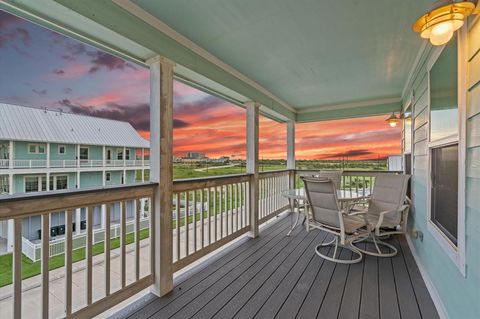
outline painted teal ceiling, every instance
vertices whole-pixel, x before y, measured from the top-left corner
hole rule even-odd
[[[411,23],[427,9],[433,1],[427,0],[226,0],[155,0],[133,0],[133,2],[172,28],[261,85],[294,107],[300,108],[400,96],[417,53],[421,45],[421,39],[410,30]]]

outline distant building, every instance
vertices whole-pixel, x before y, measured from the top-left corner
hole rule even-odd
[[[142,182],[149,173],[149,142],[140,136],[132,126],[126,122],[40,109],[0,103],[0,195],[36,192],[46,192],[58,190],[108,186]],[[32,241],[40,240],[41,216],[25,217],[22,222],[22,234],[25,239]],[[11,251],[13,243],[13,221],[0,221],[0,252]],[[52,239],[63,235],[65,227],[65,217],[63,211],[50,214],[51,235]],[[105,204],[94,207],[93,222],[94,229],[104,229]],[[85,209],[76,209],[74,216],[74,224],[75,234],[79,234],[85,227],[86,213]],[[115,202],[111,211],[111,223],[119,222],[120,204]],[[135,202],[127,202],[127,218],[133,218],[135,210]],[[146,206],[142,202],[141,211]]]
[[[185,155],[184,159],[202,159],[206,158],[204,153],[198,152],[187,152],[186,157]]]

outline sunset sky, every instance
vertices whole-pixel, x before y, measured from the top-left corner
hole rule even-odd
[[[129,121],[143,137],[149,138],[149,74],[148,70],[26,21],[0,11],[0,102],[37,107],[45,107],[76,113]],[[244,158],[246,151],[246,111],[241,108],[176,81],[174,87],[174,155],[182,156],[189,151],[200,151],[210,157],[229,156]],[[400,128],[390,129],[384,121],[386,116],[301,124],[296,124],[296,159],[335,159],[348,156],[349,159],[374,159],[400,153]],[[260,159],[286,158],[286,125],[262,117],[260,121]]]

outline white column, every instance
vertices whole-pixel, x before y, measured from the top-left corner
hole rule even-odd
[[[153,252],[154,257],[153,264],[155,277],[152,292],[157,295],[162,296],[170,292],[173,288],[173,255],[171,230],[173,174],[173,163],[172,159],[173,149],[173,76],[174,62],[158,56],[148,61],[150,68],[150,133],[150,154],[151,180],[158,183],[155,192],[150,218],[155,233],[154,240],[155,248]]]
[[[123,147],[123,167],[126,167],[126,147]]]
[[[247,110],[247,173],[253,174],[250,180],[250,188],[249,197],[250,201],[249,205],[250,213],[250,223],[251,227],[250,234],[251,237],[257,237],[259,232],[258,218],[259,220],[258,211],[259,178],[259,169],[258,165],[259,151],[259,112],[260,104],[256,102],[251,102],[246,104]]]
[[[105,229],[105,220],[106,208],[106,204],[102,204],[101,206],[101,210],[100,227],[101,229]]]
[[[141,155],[142,167],[145,165],[145,161],[144,148],[141,148],[141,153],[142,151]]]
[[[14,143],[11,139],[9,142],[9,169],[13,169],[14,167]]]
[[[295,188],[296,178],[296,174],[295,170],[296,166],[295,159],[295,123],[292,119],[292,121],[287,122],[287,169],[289,169],[290,170],[289,175],[289,188]]]
[[[287,169],[295,169],[295,125],[294,121],[291,121],[287,122]]]
[[[76,228],[75,230],[75,234],[80,234],[81,226],[80,228],[81,220],[81,210],[82,209],[79,208],[75,209],[75,224]]]
[[[80,146],[78,143],[77,148],[77,168],[80,168]]]
[[[76,174],[76,180],[77,188],[79,189],[81,187],[80,182],[80,171],[77,171]]]
[[[46,168],[50,168],[50,152],[51,146],[50,148],[50,143],[47,143],[46,146]]]
[[[102,149],[102,167],[106,167],[106,146],[103,146]]]

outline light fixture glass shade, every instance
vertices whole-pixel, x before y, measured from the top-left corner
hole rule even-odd
[[[433,45],[442,45],[448,42],[453,36],[454,32],[463,26],[465,18],[472,13],[475,7],[473,3],[464,1],[466,2],[452,2],[434,9],[422,16],[413,24],[412,28],[415,32],[420,33],[420,36],[425,39],[429,39]]]
[[[398,119],[394,112],[386,119],[386,121],[389,125],[391,127],[396,127],[397,124],[399,120],[399,117]]]

